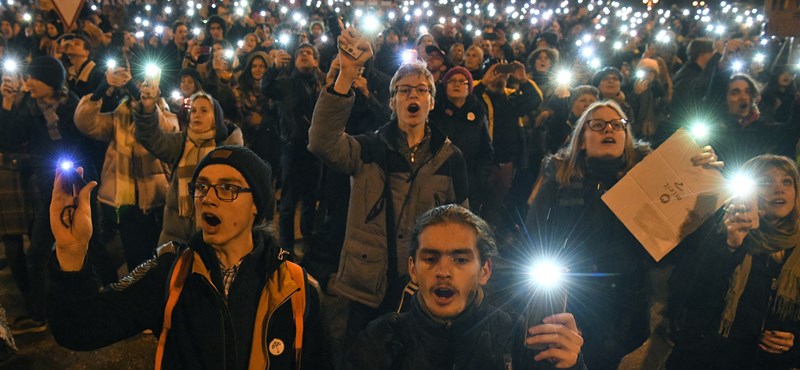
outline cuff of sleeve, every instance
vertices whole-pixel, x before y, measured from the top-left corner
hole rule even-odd
[[[135,100],[140,100],[140,95],[141,95],[139,90],[135,83],[131,79],[125,86],[125,87]]]
[[[96,89],[93,93],[91,98],[89,99],[92,101],[96,101],[94,102],[101,100],[105,95],[106,91],[110,86],[106,80],[103,80]]]
[[[345,94],[341,94],[336,91],[335,92],[334,85],[332,84],[327,88],[327,92],[335,96],[346,98],[353,96],[353,92],[352,89],[347,92],[349,93]]]

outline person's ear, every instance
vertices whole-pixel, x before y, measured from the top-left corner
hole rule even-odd
[[[408,269],[411,280],[413,282],[418,285],[418,282],[416,278],[415,263],[414,259],[413,257],[409,257],[408,264]]]
[[[490,258],[487,258],[487,259],[483,264],[480,271],[479,276],[479,283],[482,287],[483,286],[487,284],[492,272],[493,262]]]

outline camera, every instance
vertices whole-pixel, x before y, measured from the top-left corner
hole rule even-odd
[[[355,45],[348,43],[340,41],[338,44],[340,50],[344,51],[347,54],[354,59],[358,59],[362,54],[363,56],[364,51],[356,47]]]
[[[503,74],[513,73],[515,68],[513,64],[505,63],[500,63],[496,68],[496,72]]]

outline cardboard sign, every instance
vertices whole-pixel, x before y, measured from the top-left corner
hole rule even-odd
[[[53,6],[63,23],[65,32],[71,29],[73,24],[78,17],[79,13],[85,2],[82,0],[52,0]]]
[[[701,152],[701,148],[686,130],[680,129],[627,173],[618,183],[602,196],[602,199],[655,260],[659,261],[679,244],[681,240],[696,229],[711,215],[718,210],[729,197],[724,187],[725,181],[721,173],[717,170],[693,165],[690,159]]]

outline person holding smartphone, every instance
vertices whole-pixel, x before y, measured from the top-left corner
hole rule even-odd
[[[387,314],[372,322],[346,354],[343,369],[474,369],[486,370],[517,369],[587,369],[580,356],[583,340],[572,315],[568,313],[547,314],[540,323],[528,326],[523,318],[513,316],[489,304],[483,288],[490,279],[494,260],[499,255],[491,228],[486,222],[465,208],[452,204],[433,208],[420,216],[413,229],[408,267],[412,280],[420,286],[411,304],[411,312]]]
[[[800,367],[800,350],[797,346],[797,337],[800,333],[800,289],[796,283],[800,272],[800,255],[795,249],[800,243],[800,204],[798,196],[800,177],[793,159],[769,154],[754,157],[742,166],[741,171],[750,175],[757,185],[751,195],[732,199],[716,217],[711,219],[684,242],[691,249],[676,267],[670,282],[669,318],[671,325],[670,335],[675,344],[666,364],[668,369],[787,369]]]

